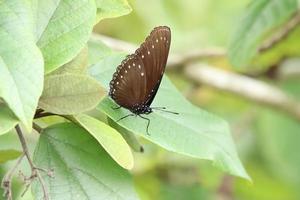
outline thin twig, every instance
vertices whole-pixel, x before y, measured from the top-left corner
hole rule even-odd
[[[91,37],[91,40],[96,41],[100,41],[102,42],[109,47],[115,50],[122,51],[124,51],[128,53],[133,53],[138,47],[138,46],[131,43],[120,40],[107,36],[95,33],[93,33]]]
[[[49,196],[46,185],[41,176],[39,172],[40,168],[35,167],[35,166],[30,156],[27,144],[21,129],[19,125],[18,124],[15,128],[22,146],[23,150],[24,153],[26,157],[31,168],[31,173],[32,173],[28,180],[29,180],[29,184],[28,182],[26,189],[25,188],[25,193],[29,187],[29,186],[33,180],[34,179],[37,177],[41,185],[43,192],[44,196],[44,200],[49,200]]]
[[[226,52],[223,48],[219,47],[209,47],[211,48],[199,49],[195,49],[179,55],[180,54],[172,54],[169,56],[167,68],[172,69],[192,61],[205,58],[218,57],[222,57],[226,56]],[[91,37],[92,42],[93,41],[101,41],[105,44],[111,48],[115,50],[124,51],[128,53],[133,53],[138,47],[139,46],[124,41],[94,33],[93,33]]]
[[[182,66],[197,60],[204,59],[219,57],[225,57],[226,55],[226,50],[220,47],[209,47],[211,48],[199,49],[194,49],[185,53],[178,55],[180,54],[171,54],[168,60],[168,66],[167,64],[168,69],[178,68],[176,67],[181,66]]]
[[[298,11],[290,20],[273,35],[272,34],[271,38],[264,42],[259,49],[259,52],[263,52],[271,48],[278,43],[288,36],[289,33],[297,27],[300,23],[300,11]]]
[[[33,129],[34,129],[39,133],[41,133],[43,131],[43,127],[42,129],[38,124],[34,123],[33,124]]]
[[[300,122],[300,105],[294,97],[289,96],[281,90],[262,81],[257,80],[241,75],[229,72],[205,65],[198,64],[194,64],[186,67],[186,74],[195,81],[199,83],[206,84],[212,87],[219,89],[223,91],[227,91],[238,95],[255,102],[269,106],[283,111],[287,113],[295,118]]]
[[[20,164],[25,155],[24,152],[18,159],[16,163],[10,171],[9,169],[9,171],[4,177],[2,181],[1,186],[4,190],[4,192],[3,196],[8,200],[12,200],[12,186],[11,188],[12,182],[12,178],[16,170]]]
[[[36,113],[34,117],[36,119],[44,117],[56,115],[57,114],[46,112],[38,112],[40,113]]]

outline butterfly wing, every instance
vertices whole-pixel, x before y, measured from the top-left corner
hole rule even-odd
[[[155,28],[146,39],[144,43],[138,48],[134,54],[128,56],[118,67],[116,72],[114,73],[112,81],[110,83],[110,96],[121,106],[130,109],[140,105],[145,105],[150,106],[158,90],[162,77],[164,73],[169,51],[171,38],[170,28],[163,26]]]
[[[146,39],[144,43],[141,46],[136,52],[137,56],[141,58],[145,67],[147,81],[146,84],[147,97],[146,95],[143,100],[144,105],[150,106],[155,96],[160,85],[161,80],[164,73],[168,57],[171,39],[171,32],[169,28],[165,26],[161,26],[155,28]]]

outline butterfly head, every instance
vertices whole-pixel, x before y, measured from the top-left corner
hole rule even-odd
[[[138,114],[149,114],[153,111],[152,110],[149,106],[145,105],[138,105],[134,106],[131,110],[133,113]]]

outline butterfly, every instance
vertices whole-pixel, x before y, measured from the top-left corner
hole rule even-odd
[[[128,55],[117,68],[110,83],[109,95],[119,106],[113,109],[118,109],[122,107],[128,109],[131,113],[119,119],[119,121],[130,116],[138,116],[148,121],[146,130],[148,135],[150,135],[148,131],[151,120],[141,115],[144,114],[150,114],[155,109],[175,114],[179,114],[174,112],[164,110],[166,107],[150,107],[150,106],[154,99],[158,90],[165,71],[168,56],[170,47],[171,37],[171,31],[169,27],[165,26],[160,26],[153,29],[150,34],[137,50],[136,50],[134,54]]]

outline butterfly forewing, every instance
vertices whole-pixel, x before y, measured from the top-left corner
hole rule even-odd
[[[155,96],[161,81],[165,68],[168,56],[170,46],[171,36],[170,29],[167,27],[157,27],[149,35],[139,49],[138,48],[134,54],[128,56],[118,67],[116,72],[114,73],[112,81],[110,83],[110,96],[121,106],[131,110],[137,106],[145,105],[150,106]]]
[[[141,46],[136,52],[137,56],[142,58],[145,68],[147,76],[146,75],[147,81],[147,95],[144,99],[144,104],[149,105],[151,104],[156,94],[158,88],[160,84],[163,74],[164,73],[170,47],[171,35],[170,29],[167,27],[156,27],[146,39],[144,43]]]

